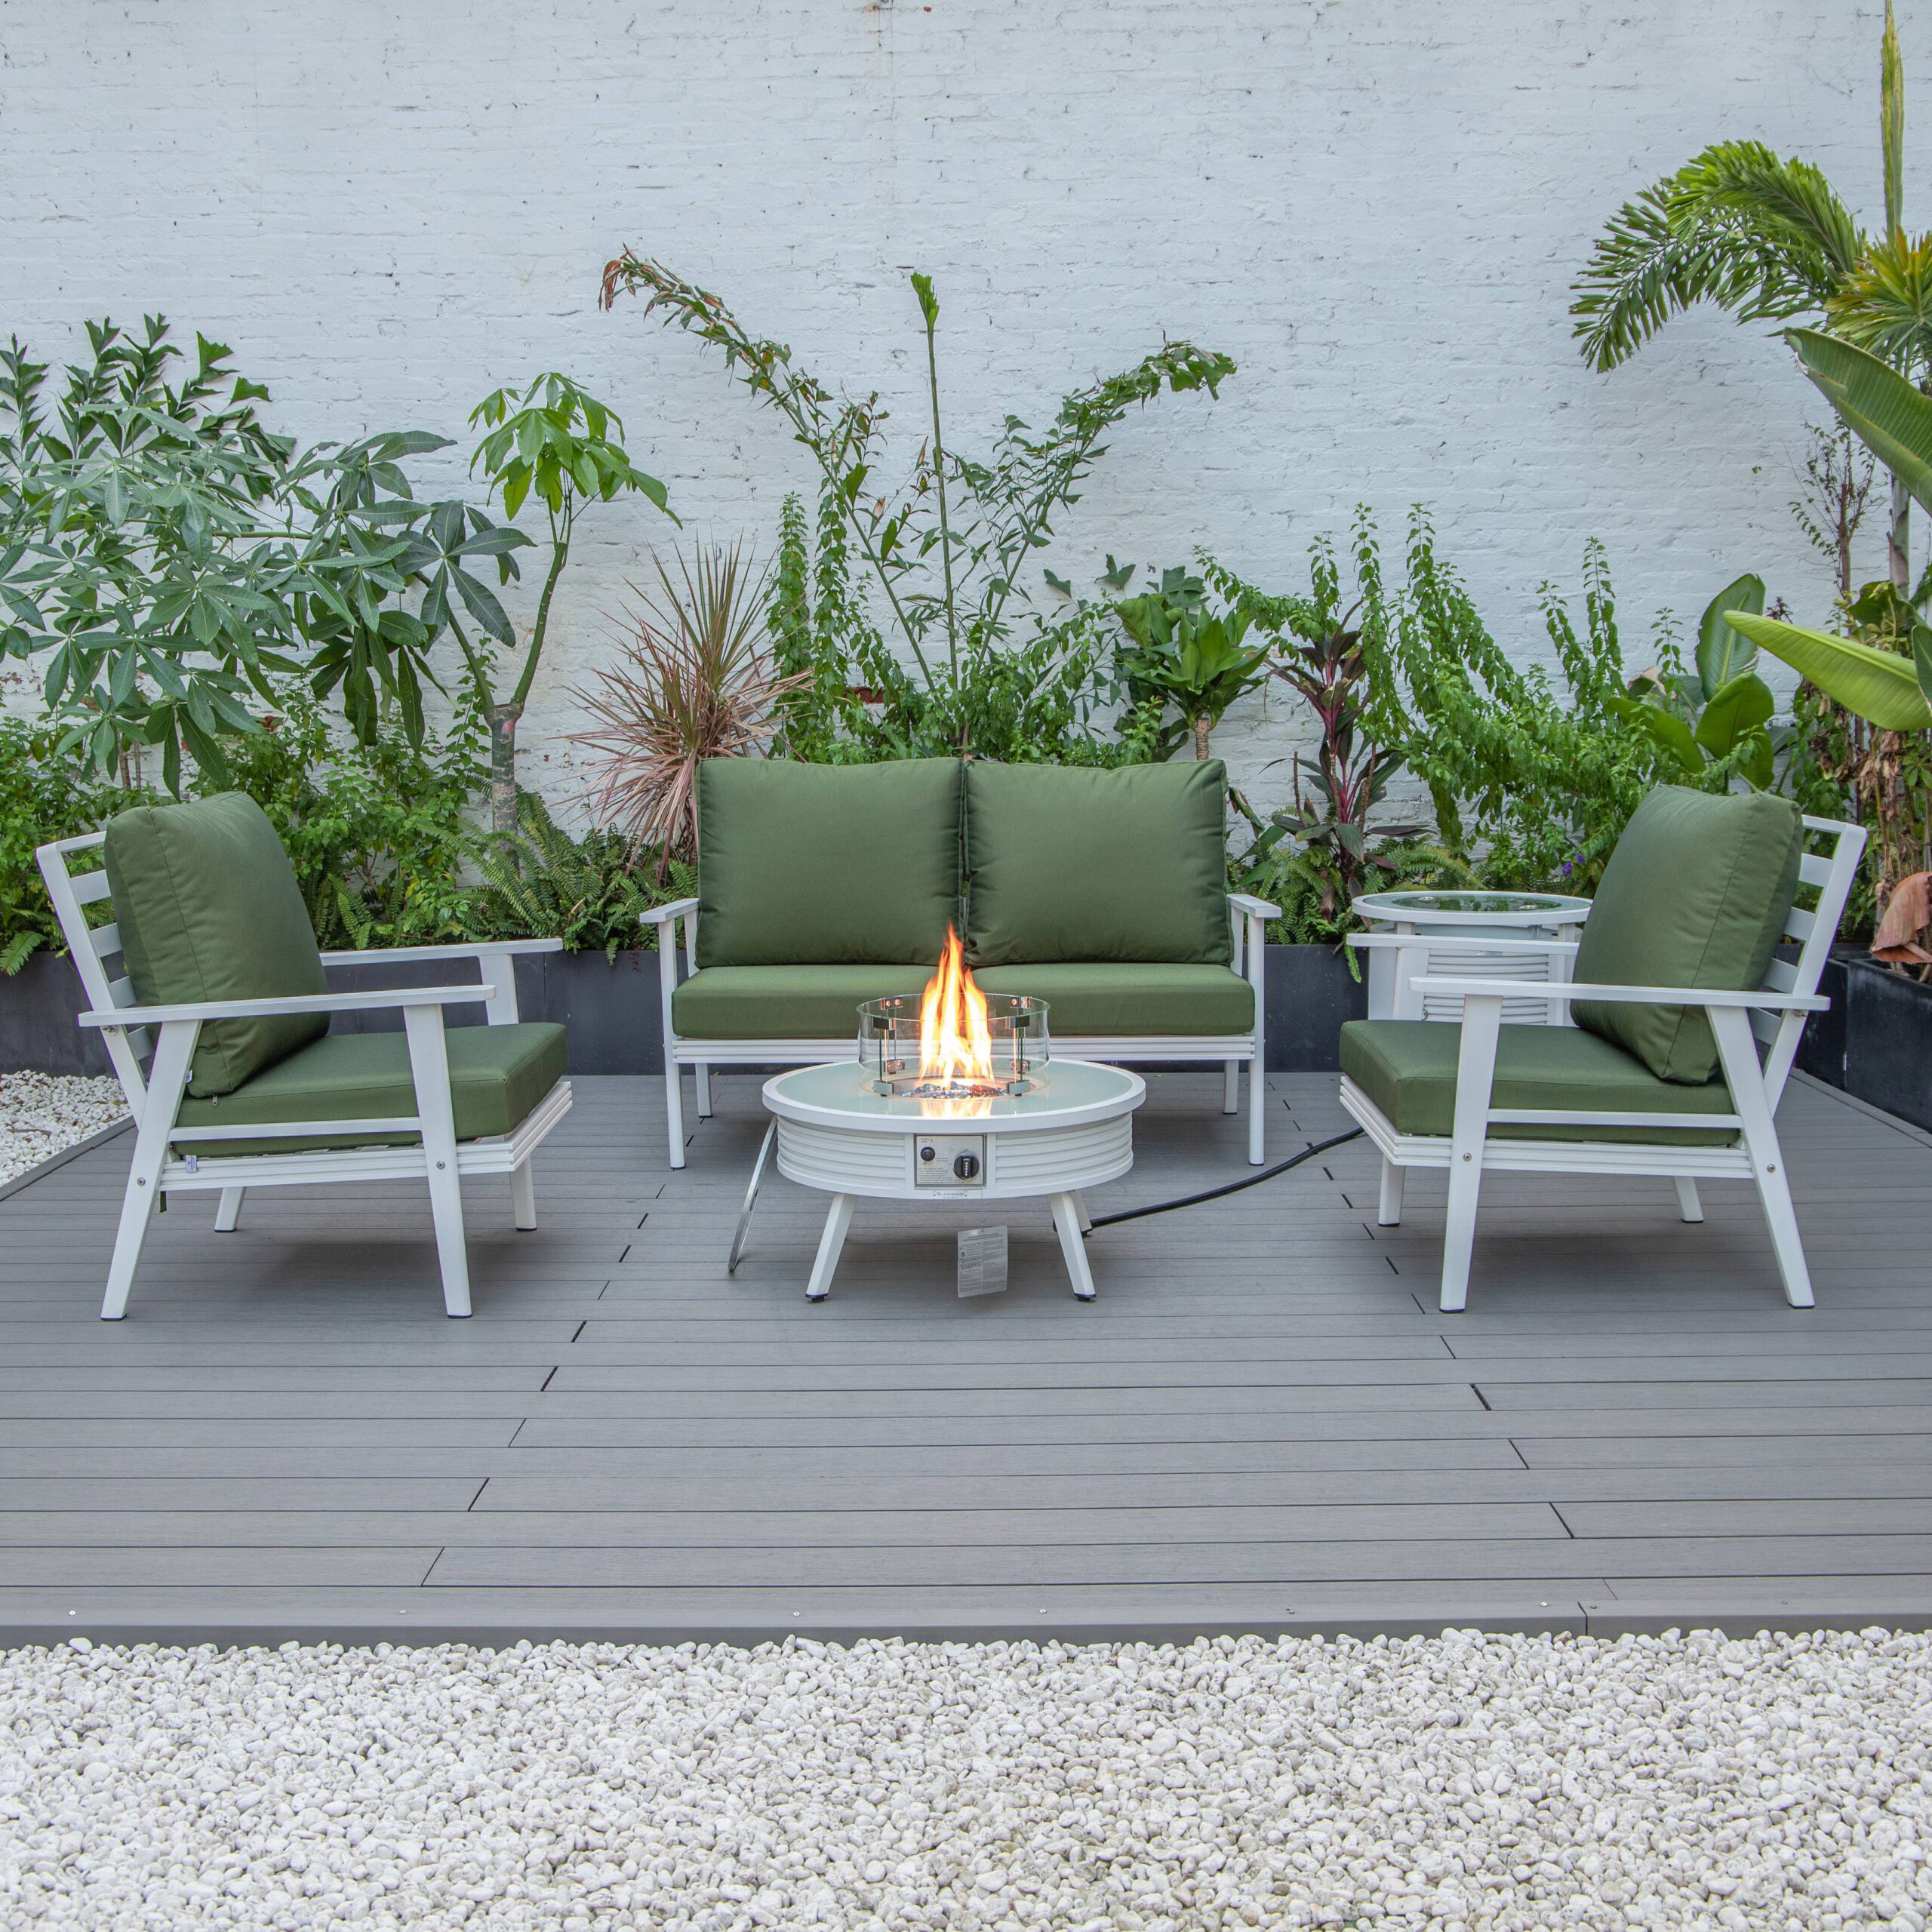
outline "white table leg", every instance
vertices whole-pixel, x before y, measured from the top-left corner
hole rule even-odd
[[[828,1294],[850,1224],[854,1203],[852,1196],[840,1194],[833,1195],[806,1294],[809,1301],[823,1300]]]
[[[1063,1192],[1049,1197],[1052,1213],[1075,1298],[1087,1301],[1094,1298],[1096,1294],[1081,1235],[1081,1208],[1078,1195]]]
[[[1091,1232],[1092,1223],[1084,1200],[1084,1193],[1076,1192],[1072,1197],[1075,1204],[1079,1229],[1083,1235]]]
[[[769,1123],[756,1158],[731,1247],[727,1266],[728,1274],[734,1272],[741,1257],[759,1190],[766,1162],[775,1140],[777,1124],[775,1119]]]

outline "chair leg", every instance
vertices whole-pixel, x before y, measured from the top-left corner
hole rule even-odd
[[[1224,1077],[1223,1109],[1224,1114],[1232,1115],[1238,1111],[1239,1099],[1239,1081],[1241,1063],[1237,1060],[1230,1059],[1224,1062]]]
[[[226,1188],[220,1190],[214,1227],[216,1232],[226,1233],[236,1230],[246,1189],[238,1186]]]
[[[1687,1176],[1673,1177],[1681,1219],[1686,1223],[1700,1223],[1704,1218],[1699,1192],[1695,1179]]]
[[[1267,1095],[1263,1062],[1258,1058],[1249,1063],[1249,1164],[1261,1165],[1265,1159],[1265,1131]]]
[[[198,1022],[164,1023],[151,1062],[146,1102],[131,1160],[101,1312],[103,1320],[123,1319],[141,1251],[156,1206],[168,1137],[188,1076]]]
[[[1811,1308],[1816,1302],[1792,1199],[1785,1164],[1747,1018],[1742,1009],[1707,1010],[1763,1206],[1787,1303],[1795,1308]]]
[[[1445,1226],[1442,1274],[1439,1307],[1444,1312],[1461,1312],[1466,1308],[1481,1180],[1480,1161],[1457,1161],[1451,1170]]]
[[[514,1225],[520,1231],[533,1231],[537,1225],[534,1177],[528,1158],[513,1169],[511,1177]]]
[[[666,1103],[668,1131],[669,1165],[674,1169],[681,1169],[685,1165],[685,1143],[681,1097],[681,1071],[672,1055],[669,1042],[666,1043]]]
[[[710,1069],[708,1063],[699,1062],[694,1066],[694,1086],[697,1115],[701,1119],[711,1118],[712,1111],[710,1083]]]
[[[1382,1161],[1377,1223],[1379,1226],[1393,1227],[1400,1224],[1403,1203],[1406,1169],[1386,1158]]]
[[[432,1213],[447,1314],[454,1318],[469,1317],[472,1309],[453,1112],[441,1011],[436,1007],[409,1007],[404,1011],[416,1105],[423,1142]]]

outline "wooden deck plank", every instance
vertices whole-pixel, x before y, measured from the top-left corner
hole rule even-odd
[[[125,1324],[95,1319],[128,1150],[124,1135],[0,1201],[0,1636],[116,1632],[180,1637],[860,1635],[1180,1635],[1217,1629],[1663,1628],[1669,1622],[1932,1621],[1932,1301],[1895,1246],[1932,1181],[1932,1140],[1798,1081],[1781,1119],[1821,1306],[1801,1315],[1783,1306],[1755,1197],[1742,1186],[1707,1186],[1704,1223],[1685,1228],[1660,1181],[1499,1175],[1486,1185],[1469,1312],[1435,1311],[1443,1183],[1415,1176],[1402,1228],[1374,1226],[1375,1158],[1360,1143],[1213,1206],[1099,1230],[1091,1246],[1100,1300],[1075,1307],[1044,1215],[1013,1204],[1009,1291],[963,1303],[952,1293],[952,1230],[986,1218],[974,1204],[866,1204],[829,1303],[808,1309],[801,1291],[824,1204],[781,1180],[768,1187],[743,1268],[727,1278],[721,1254],[761,1126],[755,1080],[723,1077],[681,1173],[663,1168],[657,1082],[592,1079],[537,1164],[540,1229],[516,1234],[502,1183],[466,1185],[477,1317],[443,1318],[423,1200],[405,1183],[343,1190],[257,1191],[233,1235],[213,1234],[211,1196],[179,1195],[154,1231]],[[1241,1177],[1242,1123],[1218,1114],[1214,1075],[1156,1076],[1131,1176],[1091,1204],[1100,1212]],[[1331,1075],[1272,1081],[1272,1149],[1343,1127]]]

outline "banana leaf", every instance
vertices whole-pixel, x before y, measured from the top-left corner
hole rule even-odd
[[[1730,620],[1745,636],[1797,671],[1845,708],[1884,730],[1920,730],[1932,725],[1932,709],[1914,671],[1912,660],[1847,639],[1740,612]]]
[[[1736,610],[1759,615],[1764,611],[1766,592],[1762,578],[1748,572],[1724,588],[1706,609],[1700,622],[1696,660],[1703,700],[1711,702],[1725,684],[1752,669],[1757,648],[1742,637],[1727,621],[1728,614]]]
[[[1767,686],[1753,672],[1747,671],[1728,680],[1713,694],[1698,721],[1694,734],[1697,742],[1715,757],[1726,756],[1749,734],[1761,729],[1774,714],[1775,701]]]
[[[1927,512],[1932,514],[1932,396],[1926,395],[1878,357],[1848,343],[1810,328],[1785,331],[1807,375],[1832,405],[1841,419]]]

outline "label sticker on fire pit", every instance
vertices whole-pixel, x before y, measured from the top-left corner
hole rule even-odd
[[[1007,1227],[1003,1225],[995,1227],[961,1229],[958,1235],[958,1294],[961,1298],[1005,1291],[1008,1284],[1008,1245]]]

